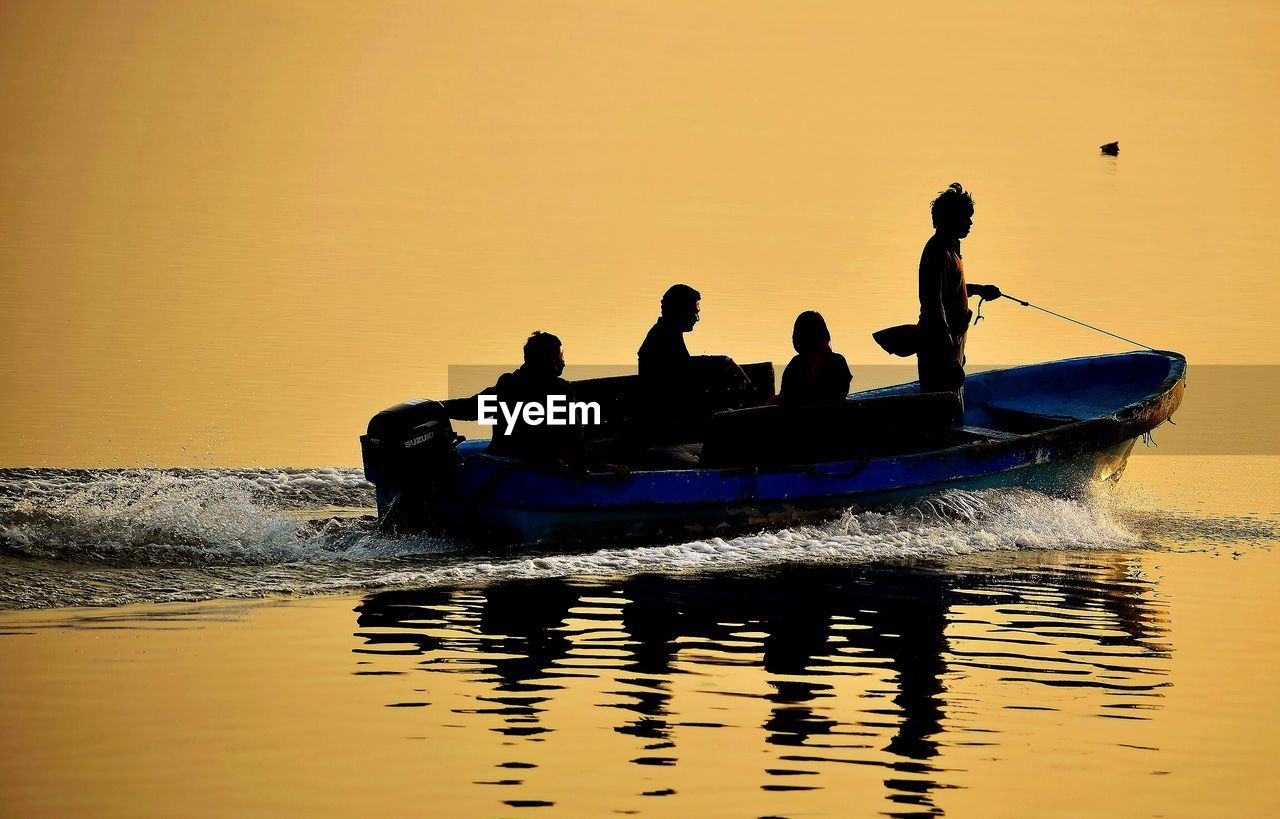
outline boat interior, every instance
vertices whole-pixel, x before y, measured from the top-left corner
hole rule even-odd
[[[716,397],[713,411],[688,423],[672,424],[670,410],[656,407],[641,394],[636,375],[575,381],[576,400],[600,402],[602,424],[589,428],[592,448],[600,458],[641,469],[721,468],[770,466],[856,460],[917,452],[977,442],[1006,440],[1117,412],[1160,391],[1181,359],[1160,353],[1133,353],[1062,361],[974,373],[966,380],[964,418],[957,424],[956,397],[948,393],[920,394],[915,382],[857,393],[842,401],[802,408],[773,404],[775,373],[771,362],[744,365],[751,386]]]
[[[574,381],[576,400],[600,402],[603,424],[591,428],[590,443],[599,457],[635,468],[758,467],[859,459],[940,448],[955,440],[953,421],[957,413],[956,398],[946,393],[922,395],[914,391],[866,400],[849,400],[804,407],[789,407],[773,403],[775,377],[773,365],[767,362],[743,366],[751,386],[715,396],[711,411],[702,416],[672,423],[672,414],[645,401],[635,375]]]

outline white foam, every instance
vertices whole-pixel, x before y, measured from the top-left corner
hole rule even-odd
[[[679,544],[628,548],[601,548],[582,554],[542,555],[495,562],[464,562],[440,568],[388,572],[379,579],[384,585],[443,586],[476,585],[512,579],[556,577],[613,577],[652,572],[675,573],[750,569],[782,564],[849,563],[943,558],[992,551],[1037,550],[1087,550],[1131,548],[1139,541],[1111,516],[1105,496],[1078,502],[1021,490],[989,490],[980,492],[945,492],[911,507],[888,512],[847,513],[828,525],[798,527],[731,538],[712,538]]]
[[[329,500],[369,502],[368,487],[355,471],[185,470],[119,470],[27,477],[20,492],[10,482],[0,505],[0,553],[58,561],[63,567],[24,566],[0,587],[19,606],[115,604],[140,600],[178,600],[345,591],[405,586],[430,587],[474,586],[511,579],[557,577],[615,577],[639,574],[752,570],[786,563],[851,563],[943,558],[992,551],[1130,548],[1140,543],[1113,515],[1106,497],[1077,502],[1020,490],[942,493],[900,510],[848,513],[833,522],[745,535],[639,547],[602,546],[572,554],[525,552],[499,560],[447,539],[385,537],[368,520],[335,518],[322,523],[307,522],[296,509],[305,497],[310,517],[323,517]]]
[[[307,495],[313,504],[351,485],[350,476],[338,475],[336,481],[306,475],[150,470],[121,470],[80,475],[78,480],[51,478],[34,482],[6,509],[0,525],[0,543],[5,549],[30,556],[86,561],[104,558],[152,563],[201,564],[213,563],[280,564],[309,560],[359,560],[438,551],[444,543],[427,539],[391,540],[361,529],[332,522],[318,528],[283,510],[297,506],[297,490],[319,487],[325,491]],[[284,502],[278,498],[285,489],[293,495]]]

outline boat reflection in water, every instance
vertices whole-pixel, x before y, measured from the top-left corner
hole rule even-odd
[[[691,756],[681,756],[682,742],[695,731],[723,730],[725,748],[753,745],[758,791],[814,791],[852,766],[881,767],[889,815],[937,815],[937,790],[965,786],[966,748],[1000,753],[1001,731],[984,724],[993,715],[1024,709],[1138,720],[1157,705],[1168,669],[1164,604],[1134,570],[1135,559],[1113,553],[1034,567],[1009,557],[958,566],[896,565],[793,567],[758,576],[639,576],[617,581],[520,580],[477,590],[391,591],[370,596],[358,607],[360,674],[384,675],[417,669],[448,678],[409,677],[427,699],[467,703],[438,720],[480,719],[513,744],[545,742],[539,753],[553,752],[560,736],[571,736],[564,753],[581,753],[584,741],[602,752],[590,775],[617,780],[605,768],[609,744],[630,738],[629,762],[652,767],[659,785],[640,794],[678,796],[675,782],[659,782],[681,762],[703,772],[716,768],[701,738]],[[557,804],[545,788],[529,800],[504,798],[524,783],[520,778],[493,779],[490,770],[462,772],[479,785],[508,784],[499,800],[516,807]],[[618,713],[616,719],[581,713],[584,692],[592,704]],[[1122,728],[1116,743],[1134,742],[1127,723],[1107,721]],[[459,731],[426,738],[459,741]],[[744,790],[741,771],[733,787]]]

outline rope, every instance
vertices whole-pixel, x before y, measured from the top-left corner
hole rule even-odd
[[[1097,332],[1125,342],[1155,352],[1156,348],[1119,335],[1095,326],[1069,317],[1002,292],[1001,297],[1009,299],[1025,307],[1029,307]]]

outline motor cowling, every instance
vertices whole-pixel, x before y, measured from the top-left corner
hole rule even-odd
[[[417,399],[381,411],[370,420],[366,434],[360,438],[366,479],[375,485],[380,526],[391,531],[419,531],[437,529],[436,499],[440,497],[460,460],[456,445],[464,438],[454,432],[445,408],[440,402]]]

